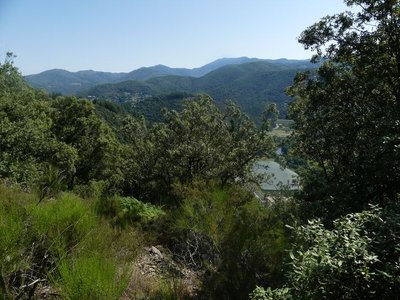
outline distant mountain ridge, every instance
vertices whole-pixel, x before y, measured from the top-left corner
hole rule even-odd
[[[87,89],[95,85],[113,82],[119,82],[126,73],[121,73],[101,72],[89,70],[75,72],[71,72],[61,69],[52,69],[38,74],[25,76],[26,81],[35,88],[44,89],[50,92],[66,94],[73,94],[79,91]]]
[[[89,70],[75,72],[71,72],[61,69],[55,69],[42,72],[38,74],[29,75],[25,76],[26,81],[34,87],[52,92],[66,94],[74,94],[88,89],[98,84],[115,83],[130,80],[144,81],[155,77],[164,76],[175,76],[200,77],[223,66],[229,65],[240,64],[262,60],[257,58],[239,57],[241,58],[222,58],[198,68],[189,69],[185,68],[173,68],[162,65],[158,65],[150,67],[143,67],[128,73],[118,73],[104,72]]]
[[[207,93],[218,103],[223,104],[230,100],[234,101],[246,112],[257,119],[268,103],[276,103],[283,116],[286,112],[288,103],[292,100],[285,93],[285,89],[293,83],[293,78],[298,71],[315,68],[317,66],[305,60],[282,60],[259,60],[247,63],[224,65],[200,77],[178,76],[174,75],[154,77],[144,81],[133,80],[116,83],[98,85],[81,94],[81,96],[112,101],[122,103],[130,103],[134,105],[147,106],[146,100],[152,97],[175,93],[185,93],[190,94]]]

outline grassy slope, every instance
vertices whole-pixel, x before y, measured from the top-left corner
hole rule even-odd
[[[86,200],[69,193],[62,194],[56,199],[43,200],[40,204],[36,195],[19,191],[0,184],[0,293],[14,299],[18,295],[26,295],[32,292],[38,293],[41,288],[32,282],[40,282],[42,287],[49,286],[52,292],[63,297],[71,299],[118,299],[126,287],[129,277],[129,271],[123,266],[136,255],[140,246],[140,237],[134,229],[118,232],[94,213],[94,201]]]

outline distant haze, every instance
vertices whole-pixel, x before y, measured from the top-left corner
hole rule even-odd
[[[304,29],[326,15],[344,11],[346,7],[341,0],[305,0],[301,1],[285,0],[274,1],[258,0],[247,1],[231,0],[209,0],[195,1],[173,0],[120,0],[116,1],[82,0],[59,1],[49,0],[32,1],[28,0],[0,0],[0,58],[8,51],[13,51],[17,56],[15,63],[24,75],[36,73],[51,69],[65,69],[70,71],[87,70],[99,70],[109,72],[128,72],[143,66],[150,66],[161,64],[173,67],[195,68],[221,57],[264,57],[275,59],[285,57],[295,59],[306,59],[312,56],[297,43],[297,38]]]

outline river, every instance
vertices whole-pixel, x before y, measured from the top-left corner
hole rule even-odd
[[[263,175],[267,178],[261,182],[260,186],[262,190],[267,191],[272,191],[281,189],[283,187],[290,190],[299,190],[300,186],[300,179],[298,174],[292,170],[287,168],[282,168],[279,164],[272,160],[261,160],[256,162],[253,168],[254,175]]]

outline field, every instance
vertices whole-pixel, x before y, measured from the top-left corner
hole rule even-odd
[[[272,134],[275,136],[280,137],[286,137],[290,135],[292,133],[293,129],[292,129],[294,122],[293,120],[283,119],[278,119],[277,122],[277,127],[272,130]]]

